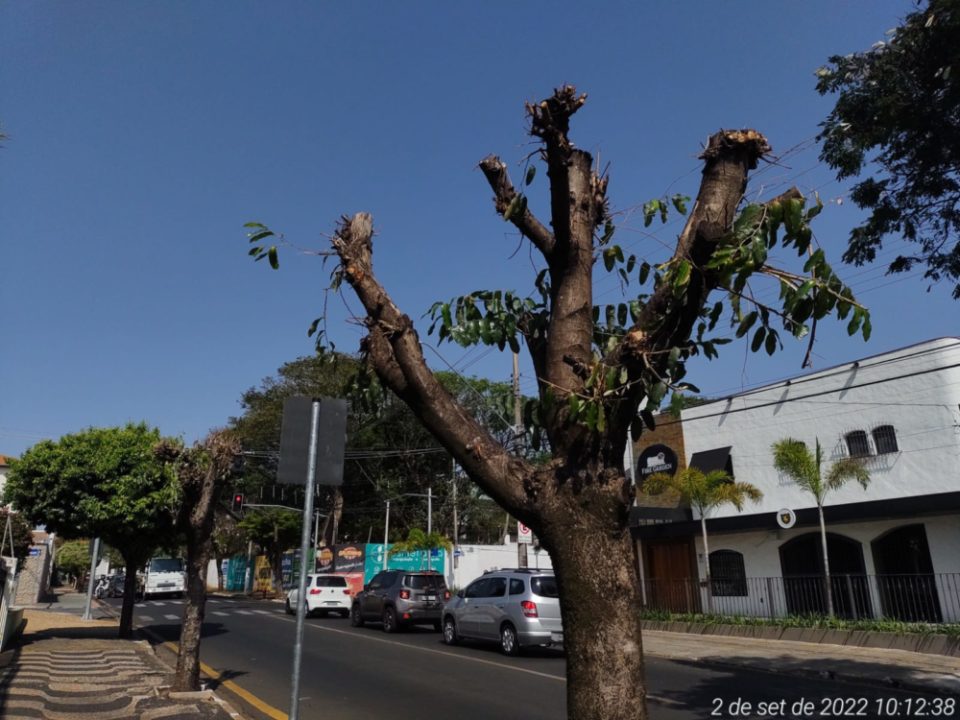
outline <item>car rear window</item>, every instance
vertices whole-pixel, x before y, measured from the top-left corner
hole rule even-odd
[[[445,582],[442,576],[436,575],[408,575],[405,580],[404,585],[409,588],[417,590],[427,589],[429,588],[442,590],[445,589]]]
[[[531,589],[534,594],[544,597],[555,598],[559,598],[559,592],[555,576],[539,576],[531,579]]]
[[[331,576],[326,577],[316,577],[316,587],[346,587],[347,585],[345,577]]]

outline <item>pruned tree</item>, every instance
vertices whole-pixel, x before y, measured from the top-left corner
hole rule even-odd
[[[890,273],[909,271],[916,265],[925,266],[924,276],[933,281],[947,280],[953,282],[953,299],[960,299],[960,39],[960,5],[954,0],[927,0],[922,8],[906,16],[901,25],[867,51],[830,57],[828,65],[817,70],[819,94],[836,94],[836,105],[821,126],[821,158],[837,171],[839,179],[864,176],[850,191],[855,205],[869,212],[865,220],[852,230],[843,260],[858,265],[874,261],[885,239],[901,237],[913,246],[898,254],[887,267]]]
[[[239,523],[239,528],[263,549],[270,562],[275,592],[282,592],[282,580],[281,567],[283,551],[299,546],[302,530],[302,514],[291,510],[271,507],[251,509]]]
[[[427,533],[418,528],[411,528],[408,533],[406,539],[392,543],[388,555],[395,555],[401,553],[418,553],[421,569],[430,569],[430,555],[433,550],[442,550],[451,551],[453,547],[452,542],[440,533],[436,532]]]
[[[4,497],[34,523],[44,525],[66,538],[99,537],[122,554],[125,567],[124,593],[119,628],[120,638],[132,638],[132,624],[138,571],[147,561],[160,542],[173,538],[176,490],[172,471],[154,456],[153,447],[162,439],[159,431],[142,423],[110,428],[91,428],[79,433],[64,436],[58,441],[44,441],[33,446],[20,459],[13,462]]]
[[[824,455],[818,438],[812,452],[803,441],[788,437],[773,444],[774,467],[793,481],[799,488],[812,496],[817,505],[820,528],[824,574],[824,590],[828,616],[835,617],[826,530],[823,509],[827,494],[841,488],[851,480],[855,481],[865,490],[870,482],[870,473],[861,459],[853,457],[841,458],[832,463],[828,469],[823,469]]]
[[[179,497],[177,528],[184,538],[186,550],[186,603],[183,611],[175,677],[173,688],[178,691],[199,691],[201,628],[205,614],[206,592],[206,574],[213,551],[213,538],[215,511],[220,503],[240,452],[240,445],[228,430],[213,431],[200,443],[191,448],[185,448],[177,441],[167,441],[156,445],[155,452],[158,458],[172,467],[176,474]]]
[[[567,662],[567,714],[579,720],[647,717],[640,616],[641,594],[627,517],[633,494],[623,466],[628,427],[637,435],[670,389],[696,389],[682,384],[687,358],[700,352],[711,358],[728,338],[709,336],[727,307],[738,338],[753,330],[752,348],[774,352],[781,342],[772,321],[780,317],[786,331],[801,338],[812,323],[834,310],[842,317],[853,314],[850,332],[870,333],[866,313],[831,270],[820,249],[809,253],[805,275],[769,266],[768,251],[777,245],[806,255],[811,249],[810,221],[820,204],[808,209],[797,189],[762,204],[742,204],[748,173],[770,149],[765,137],[753,130],[718,131],[707,140],[701,185],[671,258],[655,267],[611,243],[616,228],[606,201],[608,177],[596,172],[591,154],[574,146],[569,137],[570,120],[586,100],[568,85],[541,102],[527,105],[531,136],[539,141],[550,184],[550,224],[538,219],[499,158],[488,156],[479,165],[494,194],[495,209],[526,237],[545,262],[531,297],[504,290],[474,292],[433,307],[434,328],[441,340],[516,349],[525,344],[537,376],[539,396],[524,409],[527,424],[544,431],[551,459],[541,464],[506,450],[466,408],[445,390],[428,367],[413,321],[397,307],[373,271],[372,217],[364,212],[342,220],[332,239],[335,287],[345,281],[362,303],[367,334],[361,344],[362,357],[384,385],[398,395],[484,492],[535,532],[552,557],[560,589]],[[597,261],[625,282],[653,283],[649,291],[615,305],[594,305],[593,278]],[[267,245],[274,232],[261,223],[248,223],[252,255],[278,265],[277,245]],[[779,282],[782,294],[776,307],[758,302],[748,281],[762,274]],[[647,223],[687,209],[685,198],[652,199],[644,208]],[[726,294],[712,307],[707,303],[714,291]],[[534,179],[535,165],[525,172],[526,184]]]
[[[710,556],[707,528],[707,517],[710,511],[727,504],[733,505],[740,512],[747,500],[757,503],[762,497],[762,492],[751,483],[734,481],[725,471],[715,470],[705,473],[698,468],[688,467],[672,475],[664,473],[655,473],[646,479],[643,486],[643,491],[654,496],[669,490],[677,493],[681,502],[694,509],[698,513],[700,519],[704,551],[708,609],[712,612],[712,599],[713,591],[711,583]]]

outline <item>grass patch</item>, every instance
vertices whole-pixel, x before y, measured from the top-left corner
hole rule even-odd
[[[906,622],[890,619],[872,619],[854,620],[813,615],[801,616],[788,616],[780,618],[763,618],[747,616],[734,616],[692,613],[673,613],[668,611],[646,610],[641,612],[642,620],[669,622],[681,622],[714,625],[756,626],[790,628],[808,628],[926,635],[939,634],[960,638],[960,623],[947,623],[939,624]]]

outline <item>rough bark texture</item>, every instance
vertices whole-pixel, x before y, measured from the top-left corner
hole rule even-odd
[[[343,275],[362,303],[368,332],[360,349],[385,386],[395,392],[483,490],[538,534],[553,560],[562,595],[562,610],[568,658],[568,715],[577,720],[642,720],[647,717],[640,620],[641,593],[628,524],[631,491],[622,463],[627,431],[643,396],[638,390],[620,401],[605,432],[569,420],[566,400],[571,393],[585,394],[585,367],[593,363],[592,274],[597,229],[607,220],[606,179],[593,172],[591,155],[574,147],[567,136],[570,119],[586,100],[571,87],[563,87],[541,103],[526,106],[533,136],[540,139],[550,181],[551,231],[523,204],[521,212],[506,213],[518,195],[501,160],[491,155],[479,164],[495,195],[495,205],[545,257],[550,283],[548,332],[545,339],[525,336],[542,397],[558,399],[544,420],[554,460],[538,467],[508,453],[440,385],[427,367],[413,323],[398,309],[374,275],[372,257],[373,218],[364,213],[343,219],[333,241]],[[637,324],[604,363],[628,369],[631,380],[639,379],[660,350],[686,343],[715,281],[702,266],[731,227],[749,172],[769,147],[756,131],[722,131],[712,136],[704,153],[705,167],[700,191],[674,255],[693,264],[689,292],[679,301],[670,288],[655,291]]]
[[[133,636],[132,626],[134,605],[137,595],[137,573],[142,563],[139,559],[124,557],[125,565],[124,593],[118,632],[120,638],[129,639]]]
[[[192,691],[199,690],[201,628],[205,616],[207,564],[213,553],[213,536],[215,512],[231,472],[234,458],[240,451],[239,445],[226,431],[214,431],[199,446],[185,451],[168,447],[157,450],[166,459],[176,459],[181,490],[181,510],[178,518],[180,529],[186,540],[186,604],[184,609],[173,690]]]

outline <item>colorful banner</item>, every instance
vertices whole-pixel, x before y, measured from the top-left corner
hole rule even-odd
[[[342,544],[335,546],[334,555],[334,571],[339,574],[356,573],[363,573],[365,569],[365,545],[361,544]]]
[[[391,555],[387,552],[387,569],[409,570],[413,571],[422,570],[432,570],[443,574],[445,567],[445,557],[446,551],[441,549],[435,549],[430,551],[428,560],[426,551],[400,552]],[[365,549],[364,576],[364,584],[368,583],[377,573],[384,569],[384,558],[385,552],[383,544],[366,544]]]

